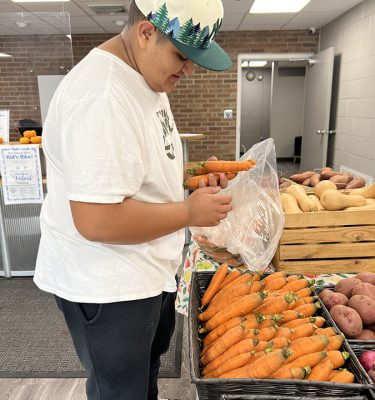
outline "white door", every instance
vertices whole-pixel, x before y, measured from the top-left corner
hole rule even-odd
[[[331,47],[311,57],[312,63],[306,67],[305,94],[304,117],[302,137],[301,166],[301,171],[312,170],[326,166],[328,146],[328,136],[333,133],[329,131],[329,120],[331,104],[332,81],[333,77],[334,49],[335,48]]]

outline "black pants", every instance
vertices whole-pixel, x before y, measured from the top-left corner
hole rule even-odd
[[[167,351],[174,330],[175,320],[175,310],[174,305],[176,293],[164,293],[158,296],[140,300],[111,303],[106,304],[76,303],[55,296],[58,306],[64,315],[78,356],[88,374],[86,385],[87,400],[157,400],[158,389],[157,382],[160,363],[160,356]]]

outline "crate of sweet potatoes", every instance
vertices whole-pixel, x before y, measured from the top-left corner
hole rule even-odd
[[[371,382],[341,332],[329,324],[319,300],[315,295],[313,283],[299,275],[287,275],[282,271],[271,274],[229,272],[224,263],[216,272],[193,272],[189,308],[189,329],[190,363],[192,381],[196,386],[200,400],[217,400],[226,395],[239,395],[288,396],[292,395],[298,398],[317,398],[338,397],[358,399],[372,386]]]

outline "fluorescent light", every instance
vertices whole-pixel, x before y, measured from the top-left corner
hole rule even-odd
[[[308,4],[311,0],[255,0],[249,12],[252,13],[293,13],[298,12]]]
[[[263,61],[259,60],[260,61],[250,61],[249,63],[249,67],[262,67],[266,65],[267,63],[267,61]]]
[[[45,2],[68,2],[71,0],[12,0],[12,2],[19,3],[29,3],[38,2],[36,3]]]
[[[0,53],[0,58],[12,58],[13,56],[8,54],[2,53]]]

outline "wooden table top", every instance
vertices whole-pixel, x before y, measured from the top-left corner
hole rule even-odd
[[[190,133],[180,133],[180,139],[183,141],[200,140],[205,138],[205,136],[204,134]]]

